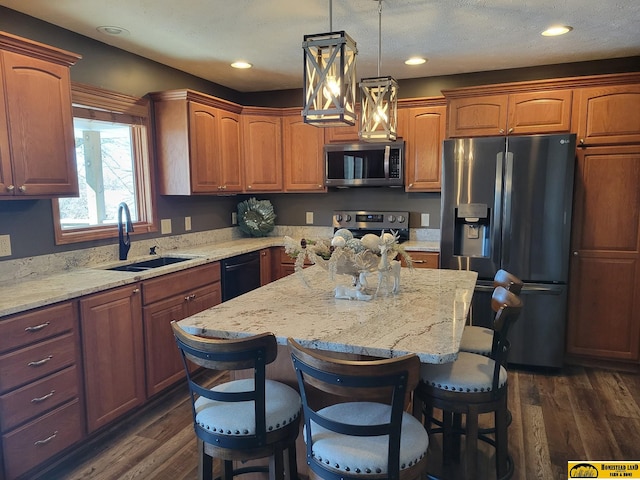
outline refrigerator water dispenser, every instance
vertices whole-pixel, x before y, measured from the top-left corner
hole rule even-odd
[[[454,244],[454,255],[458,256],[473,257],[489,257],[490,253],[489,234],[490,230],[489,216],[490,210],[486,204],[472,203],[474,204],[461,204],[455,209],[456,215],[455,221]]]

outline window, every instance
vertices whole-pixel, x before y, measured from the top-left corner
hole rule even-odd
[[[150,120],[148,100],[116,93],[89,86],[73,83],[72,91],[76,157],[80,197],[53,199],[53,207],[56,244],[65,244],[117,236],[118,207],[121,202],[127,203],[134,223],[134,233],[158,231],[153,208],[153,203],[150,154]]]

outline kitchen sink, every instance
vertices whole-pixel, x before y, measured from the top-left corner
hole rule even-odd
[[[107,270],[117,271],[140,272],[177,263],[190,260],[192,258],[164,256],[152,259],[109,268]]]

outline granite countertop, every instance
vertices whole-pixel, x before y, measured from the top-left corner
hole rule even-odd
[[[161,250],[163,256],[178,256],[189,257],[186,261],[142,272],[109,271],[105,268],[157,257],[151,256],[135,256],[126,261],[113,261],[107,262],[101,257],[89,266],[81,266],[67,265],[63,267],[47,268],[47,259],[22,259],[18,261],[6,261],[15,263],[16,269],[27,269],[27,274],[19,278],[0,281],[0,317],[80,297],[112,288],[131,284],[151,278],[216,261],[268,247],[281,246],[283,242],[283,236],[257,238],[243,238],[194,246],[178,246],[178,248]],[[437,245],[432,242],[414,241],[404,243],[406,248],[416,251],[437,251]]]
[[[178,322],[181,327],[193,334],[226,338],[238,338],[269,331],[275,334],[279,343],[285,345],[288,336],[294,338],[304,346],[324,350],[388,358],[416,352],[423,363],[443,363],[455,360],[477,278],[476,272],[432,269],[401,269],[401,285],[398,295],[381,295],[369,301],[334,299],[335,283],[330,280],[328,272],[319,266],[313,266]],[[344,281],[350,277],[338,276]]]

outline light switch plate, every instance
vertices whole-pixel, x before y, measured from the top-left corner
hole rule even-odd
[[[429,226],[430,218],[430,214],[426,213],[422,213],[421,216],[421,226],[423,227],[427,227]]]
[[[161,234],[168,234],[172,233],[171,219],[161,219]]]
[[[11,250],[10,235],[0,235],[0,257],[9,256],[11,255]]]
[[[191,218],[190,216],[186,216],[185,219],[185,231],[190,231],[192,228],[191,222]]]
[[[312,212],[306,212],[306,224],[313,224],[314,222],[314,213]]]

